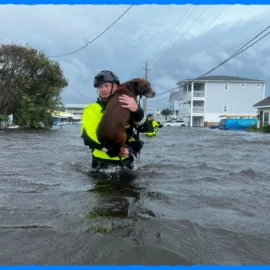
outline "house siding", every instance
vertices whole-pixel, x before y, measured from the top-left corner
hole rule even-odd
[[[264,92],[264,84],[260,83],[260,87],[258,88],[256,83],[245,83],[245,87],[241,87],[242,83],[226,82],[228,85],[228,90],[224,90],[224,86],[225,82],[221,83],[207,82],[207,101],[205,105],[205,113],[209,113],[214,114],[218,113],[222,114],[226,113],[233,114],[255,114],[256,110],[253,106],[259,99],[263,98]],[[228,111],[224,112],[224,105],[228,106]]]

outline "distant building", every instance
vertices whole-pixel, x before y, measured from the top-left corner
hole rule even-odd
[[[172,111],[172,117],[176,119],[179,114],[179,104],[180,106],[179,93],[180,95],[179,91],[173,91],[175,92],[171,92],[169,100],[170,107],[171,113]]]
[[[197,127],[208,126],[214,124],[218,124],[220,120],[219,115],[247,115],[256,114],[256,110],[253,106],[257,101],[265,97],[265,89],[266,81],[256,79],[252,79],[228,76],[207,76],[199,80],[192,82],[192,79],[183,80],[176,83],[179,87],[179,117],[186,121],[188,126],[193,127]]]
[[[65,108],[65,112],[67,113],[71,113],[77,116],[82,117],[83,109],[89,104],[67,104],[63,107]]]
[[[259,116],[258,123],[258,128],[261,128],[266,125],[270,125],[270,96],[267,97],[259,102],[253,105],[254,108],[256,108]]]

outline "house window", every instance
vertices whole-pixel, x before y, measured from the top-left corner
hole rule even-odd
[[[269,112],[264,112],[263,123],[264,126],[269,124]]]
[[[226,105],[224,105],[223,110],[224,113],[228,112],[228,106]]]
[[[227,91],[228,89],[228,83],[225,83],[224,86],[224,90]]]
[[[256,84],[257,88],[260,88],[262,86],[260,85],[262,84],[258,83]]]
[[[243,82],[241,85],[242,88],[245,88],[246,86],[245,82],[244,84]]]

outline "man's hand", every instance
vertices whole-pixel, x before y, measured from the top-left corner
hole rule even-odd
[[[126,95],[123,95],[119,97],[119,102],[124,103],[122,106],[123,108],[127,108],[128,109],[132,112],[134,112],[138,109],[138,105],[136,101],[133,97],[130,97]]]
[[[128,156],[129,155],[129,151],[128,148],[122,147],[120,149],[120,155],[121,157]]]
[[[119,155],[122,157],[128,157],[129,155],[129,149],[124,147],[122,147],[121,149],[120,147],[120,151]],[[107,153],[108,149],[105,148],[105,146],[102,150],[106,153]]]

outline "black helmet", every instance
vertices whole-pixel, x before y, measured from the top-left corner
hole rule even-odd
[[[150,113],[146,116],[148,117],[152,117],[154,116]]]
[[[102,83],[108,82],[115,83],[119,85],[120,83],[118,78],[113,72],[106,70],[104,70],[100,72],[94,77],[94,87],[96,88]]]

